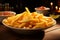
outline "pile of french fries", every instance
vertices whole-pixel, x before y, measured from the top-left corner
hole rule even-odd
[[[44,16],[43,14],[40,14],[36,12],[32,12],[32,14],[28,9],[27,7],[26,10],[26,11],[22,13],[18,14],[15,16],[8,17],[8,18],[3,20],[4,23],[9,26],[17,28],[29,29],[40,28],[46,28],[51,26],[55,24],[55,22],[53,18]]]

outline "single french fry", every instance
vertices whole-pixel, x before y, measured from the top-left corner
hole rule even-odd
[[[28,13],[30,13],[29,9],[26,7],[25,8]]]

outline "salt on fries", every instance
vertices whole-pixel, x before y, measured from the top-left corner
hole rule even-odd
[[[40,14],[36,12],[34,12],[30,13],[30,12],[26,6],[25,10],[26,8],[26,11],[22,13],[16,15],[16,16],[9,17],[6,19],[2,21],[7,25],[18,28],[24,28],[28,29],[33,28],[46,28],[51,26],[55,24],[55,22],[51,17],[47,17],[42,14]]]

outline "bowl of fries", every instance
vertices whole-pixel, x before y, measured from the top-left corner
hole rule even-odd
[[[18,14],[14,16],[9,17],[3,20],[2,23],[7,27],[18,33],[23,34],[30,34],[39,33],[43,31],[43,29],[47,29],[47,28],[51,27],[56,24],[56,22],[53,18],[44,16],[43,14],[40,14],[36,12],[29,13],[31,12],[27,9],[29,8],[26,8],[26,11],[22,13]]]
[[[10,16],[15,16],[17,14],[15,12],[9,11],[1,11],[0,14],[0,21],[1,23],[3,19],[6,18]]]

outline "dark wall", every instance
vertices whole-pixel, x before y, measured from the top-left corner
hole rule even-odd
[[[25,7],[28,7],[32,13],[34,10],[35,12],[34,8],[36,7],[43,6],[50,7],[50,3],[51,1],[56,3],[56,0],[0,0],[0,4],[1,3],[5,4],[3,3],[9,3],[11,7],[12,5],[14,7],[14,11],[19,12],[17,13],[25,11]],[[16,7],[16,5],[17,5],[17,6]]]

